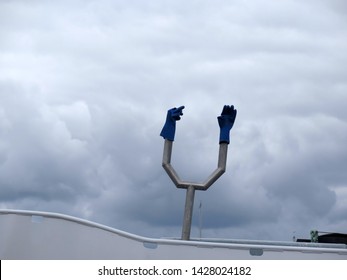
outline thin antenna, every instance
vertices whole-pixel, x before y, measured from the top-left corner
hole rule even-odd
[[[202,236],[202,202],[200,199],[199,210],[199,237],[201,240]]]

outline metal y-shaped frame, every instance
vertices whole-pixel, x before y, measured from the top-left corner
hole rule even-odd
[[[182,232],[182,240],[189,240],[190,236],[193,209],[195,190],[206,190],[225,172],[226,168],[227,155],[228,143],[220,143],[219,150],[218,165],[215,171],[208,177],[204,183],[197,183],[182,181],[174,169],[171,164],[171,157],[173,142],[169,140],[165,139],[162,164],[163,167],[177,188],[187,189],[185,207],[183,223]]]

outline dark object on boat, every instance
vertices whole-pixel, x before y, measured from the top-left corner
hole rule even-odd
[[[327,234],[318,235],[318,243],[327,243],[342,244],[346,244],[347,246],[347,234],[341,233],[325,233]],[[298,239],[295,241],[300,242],[312,242],[311,239]]]

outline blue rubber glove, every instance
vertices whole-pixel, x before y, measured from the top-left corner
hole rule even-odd
[[[172,141],[174,141],[176,125],[176,121],[181,119],[181,117],[183,114],[182,110],[186,107],[182,106],[178,108],[176,108],[176,107],[169,110],[168,110],[165,124],[164,125],[160,134],[163,138]]]
[[[225,105],[221,114],[222,115],[218,117],[218,121],[220,128],[220,138],[219,143],[228,143],[228,145],[230,141],[229,137],[230,131],[233,126],[236,117],[237,111],[232,104],[232,106]]]

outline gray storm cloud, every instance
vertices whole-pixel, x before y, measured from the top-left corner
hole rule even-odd
[[[4,1],[0,3],[0,140],[0,207],[50,211],[74,215],[147,236],[180,236],[185,191],[176,189],[161,167],[163,141],[159,135],[168,109],[185,104],[184,115],[178,123],[172,162],[179,174],[187,180],[204,180],[217,165],[219,127],[217,118],[225,104],[234,104],[239,113],[231,133],[226,174],[206,192],[197,192],[192,234],[198,235],[199,201],[203,206],[203,235],[210,236],[261,239],[290,239],[293,234],[307,236],[311,229],[346,232],[346,217],[347,117],[346,34],[345,5],[343,1],[252,1],[96,1],[48,2]]]

